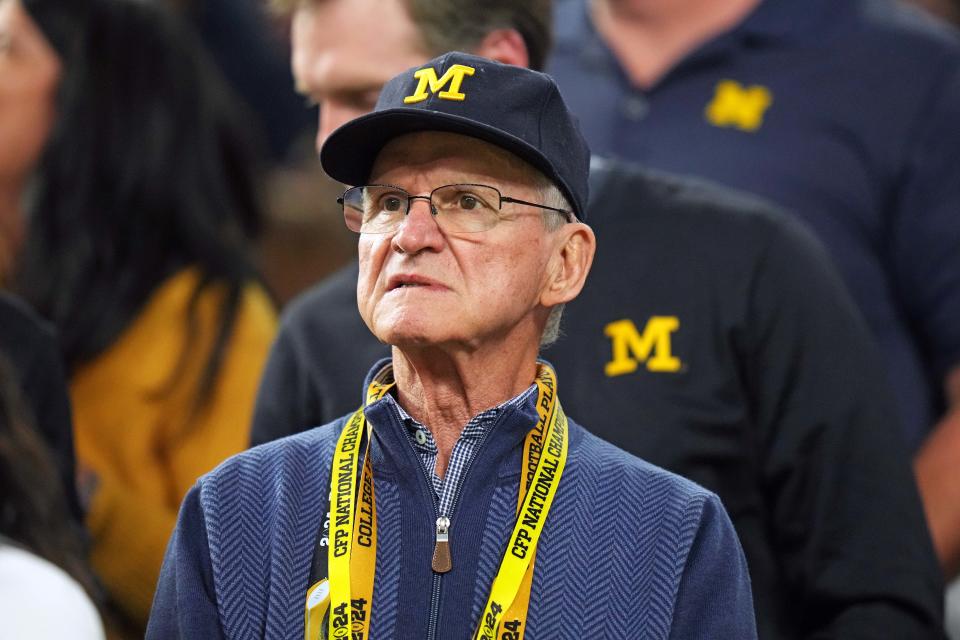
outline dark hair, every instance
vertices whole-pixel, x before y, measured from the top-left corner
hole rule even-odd
[[[57,98],[57,119],[25,201],[30,226],[15,278],[19,292],[58,328],[66,364],[72,370],[101,353],[129,325],[158,286],[173,273],[188,266],[198,267],[202,275],[185,320],[192,341],[195,333],[195,305],[202,290],[215,284],[227,289],[220,308],[219,333],[209,358],[197,400],[208,395],[237,313],[243,286],[255,276],[246,251],[261,222],[250,149],[232,110],[227,90],[192,32],[158,4],[128,0],[22,0],[25,7],[60,54],[63,70]],[[180,365],[193,345],[188,341]]]
[[[55,464],[41,437],[32,426],[12,367],[4,356],[0,353],[0,534],[6,537],[61,568],[81,584],[92,598],[97,599],[98,591],[93,575],[85,560],[84,546],[78,530],[72,523],[67,503]]]
[[[523,38],[529,58],[529,67],[536,70],[543,69],[552,44],[552,13],[550,0],[487,0],[480,2],[476,0],[404,0],[412,20],[416,24],[430,54],[434,56],[450,51],[473,51],[480,45],[486,35],[497,29],[510,28],[517,30]]]

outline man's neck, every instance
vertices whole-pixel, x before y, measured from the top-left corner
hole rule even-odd
[[[403,350],[393,347],[393,369],[397,385],[398,401],[405,411],[431,431],[438,450],[436,469],[438,476],[443,477],[453,449],[465,426],[473,417],[518,395],[532,384],[536,374],[536,361],[537,349],[527,349],[522,354],[507,349],[449,353],[436,351]]]
[[[617,57],[634,85],[648,89],[655,84],[684,57],[704,43],[739,24],[762,0],[591,0],[591,14],[598,32]]]

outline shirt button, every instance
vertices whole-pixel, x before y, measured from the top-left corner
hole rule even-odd
[[[421,445],[425,445],[427,441],[427,435],[425,431],[421,429],[419,429],[415,432],[414,437],[416,442]]]
[[[623,101],[621,108],[623,114],[628,120],[638,121],[644,118],[648,113],[650,108],[648,99],[641,95],[633,94],[626,97]]]

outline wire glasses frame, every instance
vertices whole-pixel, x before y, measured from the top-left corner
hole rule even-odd
[[[429,202],[431,212],[441,228],[448,232],[471,233],[485,231],[494,227],[502,218],[500,212],[504,202],[530,206],[563,214],[569,223],[574,217],[571,211],[566,210],[505,196],[495,187],[477,184],[451,184],[437,187],[426,196],[415,196],[396,186],[375,184],[349,188],[336,200],[342,207],[346,226],[353,232],[367,234],[377,234],[390,233],[398,229],[405,219],[414,200],[421,199]]]

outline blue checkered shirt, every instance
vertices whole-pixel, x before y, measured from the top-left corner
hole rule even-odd
[[[457,487],[474,454],[476,448],[505,408],[521,405],[537,390],[536,383],[517,396],[472,418],[464,428],[453,449],[445,475],[442,479],[435,472],[438,451],[435,441],[429,429],[412,417],[390,396],[395,405],[404,424],[407,428],[409,437],[430,479],[439,502],[438,507],[439,516],[449,517]]]

